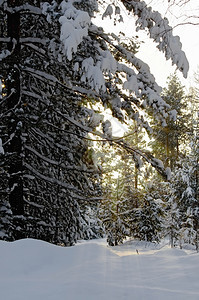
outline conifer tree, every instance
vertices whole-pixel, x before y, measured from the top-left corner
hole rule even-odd
[[[176,168],[174,177],[172,182],[173,194],[173,202],[175,206],[175,210],[178,210],[178,214],[177,225],[179,229],[178,238],[178,244],[187,243],[194,244],[198,251],[198,232],[199,234],[198,219],[199,206],[198,197],[198,180],[197,176],[198,170],[198,160],[197,156],[188,155],[181,163],[180,167]]]
[[[170,105],[171,109],[170,113],[172,114],[171,120],[167,119],[165,126],[161,128],[157,125],[154,126],[154,142],[151,143],[154,153],[157,153],[159,158],[164,162],[166,166],[173,168],[180,155],[180,146],[184,148],[187,140],[187,135],[189,123],[189,118],[190,116],[187,111],[188,106],[187,99],[186,94],[185,96],[184,88],[180,82],[176,74],[172,74],[168,79],[168,87],[163,89],[162,95],[165,101]]]
[[[187,131],[187,140],[184,146],[184,156],[178,159],[171,178],[170,187],[171,187],[170,192],[168,212],[170,216],[169,224],[173,224],[171,230],[172,241],[171,245],[177,244],[182,247],[183,243],[187,243],[194,244],[198,250],[198,184],[198,130],[197,99],[194,89],[192,89],[189,95],[189,104],[188,108],[190,117],[188,123],[183,115],[183,121],[186,121]]]
[[[68,245],[83,237],[83,233],[87,234],[83,226],[87,219],[84,199],[100,194],[95,189],[97,182],[97,173],[92,163],[86,162],[85,155],[87,145],[84,139],[86,132],[75,124],[77,118],[80,125],[84,126],[90,117],[90,112],[82,105],[84,94],[73,90],[68,82],[72,72],[70,60],[64,64],[64,55],[58,43],[60,31],[58,22],[51,23],[44,12],[46,3],[42,8],[39,1],[33,5],[26,3],[8,2],[8,9],[3,3],[4,13],[1,18],[7,22],[7,33],[5,28],[3,32],[4,36],[2,44],[5,49],[2,53],[2,78],[5,87],[2,91],[2,127],[1,134],[4,146],[4,167],[7,184],[2,191],[3,202],[10,203],[12,214],[12,238],[33,237]],[[77,12],[74,6],[73,13]]]

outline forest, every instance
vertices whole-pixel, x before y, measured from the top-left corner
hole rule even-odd
[[[141,0],[118,1],[114,0],[70,0],[41,2],[37,0],[0,0],[0,213],[0,240],[13,241],[26,238],[38,239],[58,245],[71,246],[81,239],[87,240],[106,237],[109,246],[121,245],[127,237],[144,241],[158,243],[167,236],[172,247],[190,244],[199,252],[199,113],[198,109],[199,97],[199,73],[196,69],[192,87],[187,91],[179,79],[180,72],[186,79],[189,68],[189,64],[178,36],[174,35],[168,20]],[[169,77],[163,88],[158,85],[148,65],[137,56],[142,41],[139,37],[140,31],[145,31],[158,49],[177,69]],[[97,25],[95,19],[112,20],[113,26],[118,27],[124,21],[125,13],[135,21],[135,31],[129,39],[124,31],[117,34]],[[126,128],[122,136],[112,135],[113,127],[122,125]],[[182,5],[183,0],[171,2]],[[106,118],[108,112],[112,118]]]

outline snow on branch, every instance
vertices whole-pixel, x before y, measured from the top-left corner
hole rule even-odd
[[[96,66],[92,57],[89,58],[86,58],[82,63],[82,69],[83,73],[81,77],[81,81],[83,82],[87,82],[88,81],[90,86],[98,92],[101,90],[105,92],[106,91],[104,75],[98,63]]]
[[[145,109],[148,106],[160,120],[163,126],[168,115],[169,106],[160,96],[161,88],[156,84],[154,76],[150,72],[149,66],[135,56],[132,52],[127,50],[114,36],[104,33],[103,29],[91,24],[91,19],[88,13],[76,8],[73,0],[66,1],[62,1],[60,5],[56,2],[48,3],[42,3],[41,8],[42,12],[47,18],[48,23],[51,24],[54,19],[60,27],[60,39],[61,45],[60,52],[64,51],[64,57],[71,62],[71,67],[74,67],[73,72],[80,77],[80,82],[73,83],[69,78],[65,77],[65,82],[61,82],[54,76],[41,71],[32,69],[27,67],[23,69],[39,79],[47,81],[54,85],[58,84],[78,92],[100,98],[110,105],[114,114],[119,120],[124,120],[124,115],[125,107],[129,107],[129,117],[136,114],[139,106]],[[169,49],[179,49],[176,53],[175,58],[179,59],[180,48],[173,47],[175,43],[179,46],[178,40],[172,36],[172,31],[167,20],[163,19],[159,13],[151,11],[143,1],[128,1],[128,6],[124,0],[127,9],[131,10],[138,16],[137,25],[140,29],[148,28],[151,36],[155,41],[164,46],[161,50],[167,52],[167,59]],[[122,84],[123,89],[128,91],[130,95],[134,95],[138,100],[137,106],[129,100],[125,101],[121,93],[118,92],[118,86],[115,78],[120,74],[125,78]],[[82,44],[84,47],[85,38],[92,40],[93,54],[95,51],[95,55],[91,56],[82,55],[73,62],[72,59],[76,57],[77,49],[81,50]],[[34,43],[42,43],[46,44],[47,40],[33,38],[32,40],[28,37],[20,41],[28,44],[27,45],[35,50],[39,51],[38,47]],[[120,55],[127,63],[119,63],[114,57],[113,48],[119,51]],[[159,31],[155,30],[156,27],[161,29]],[[174,61],[174,57],[172,51],[172,56]],[[164,28],[164,32],[160,31]]]
[[[44,161],[48,163],[53,165],[58,166],[67,170],[77,171],[87,173],[96,173],[96,170],[91,168],[85,168],[81,166],[69,165],[68,165],[64,162],[60,162],[50,159],[47,157],[41,154],[33,148],[29,146],[25,145],[25,149],[29,150],[31,152]],[[1,150],[1,138],[0,140],[0,152]],[[0,153],[1,155],[1,151]]]
[[[162,125],[165,125],[165,119],[168,115],[168,111],[171,107],[160,97],[161,88],[156,84],[154,76],[150,72],[149,66],[141,60],[137,58],[134,54],[123,47],[123,46],[116,42],[113,35],[111,36],[104,33],[101,28],[99,28],[96,26],[91,26],[89,30],[92,34],[96,34],[102,38],[108,44],[118,50],[122,57],[130,63],[130,66],[126,64],[117,62],[113,63],[107,63],[103,56],[105,51],[99,50],[101,57],[97,63],[95,64],[98,68],[98,74],[100,71],[103,73],[102,63],[104,59],[107,67],[106,71],[114,75],[117,72],[124,73],[126,77],[126,80],[123,84],[123,88],[129,91],[134,93],[137,98],[141,99],[145,99],[142,106],[145,108],[147,105],[152,108],[154,112],[158,117],[162,123]],[[121,103],[118,103],[118,99],[115,98],[116,103],[112,100],[111,102],[115,107],[119,105],[118,109],[121,108]],[[110,55],[114,61],[114,59],[111,53],[108,50],[105,52],[109,52],[109,56],[107,55],[109,62],[111,61],[109,57]],[[96,72],[93,71],[92,74],[93,78],[95,76]],[[86,77],[86,73],[82,76]]]
[[[13,13],[18,12],[23,12],[23,11],[27,13],[27,12],[29,13],[38,14],[36,15],[41,15],[42,13],[41,9],[39,7],[33,6],[27,3],[20,6],[9,7],[7,4],[7,1],[5,1],[1,0],[0,3],[0,7],[3,3],[3,8],[5,12]]]
[[[37,43],[41,44],[45,46],[49,41],[50,40],[45,38],[31,37],[22,37],[24,38],[20,38],[19,41],[21,43]]]
[[[68,184],[65,182],[59,180],[55,178],[49,177],[45,175],[40,173],[39,171],[35,169],[30,165],[28,163],[24,162],[24,167],[26,168],[33,174],[39,178],[46,181],[51,183],[54,184],[55,184],[73,191],[79,192],[79,190],[75,187],[72,185]]]
[[[0,137],[0,154],[4,154],[4,150],[2,144],[2,139]]]
[[[48,73],[41,71],[28,67],[24,67],[23,70],[24,71],[25,71],[32,74],[34,76],[40,79],[44,79],[51,83],[56,84],[58,80],[56,77]]]
[[[60,24],[60,40],[63,46],[62,50],[65,54],[65,58],[71,62],[78,50],[77,49],[81,50],[81,43],[85,41],[85,38],[95,41],[94,45],[95,56],[84,56],[73,64],[73,68],[74,73],[80,76],[80,84],[96,92],[102,98],[106,97],[108,90],[108,86],[113,90],[117,89],[113,79],[120,73],[126,75],[126,80],[123,84],[123,88],[132,93],[139,99],[147,98],[143,103],[143,108],[147,105],[152,108],[154,112],[165,126],[165,117],[167,117],[169,106],[164,102],[160,96],[161,88],[156,84],[154,76],[150,72],[149,66],[136,57],[133,53],[129,51],[115,38],[109,34],[105,34],[102,29],[92,24],[89,14],[87,12],[77,9],[73,4],[74,1],[62,1],[60,5],[56,4],[56,8],[54,7],[55,3],[51,5],[45,2],[42,7],[42,13],[47,16],[47,20],[51,25],[53,18]],[[105,100],[109,103],[118,119],[124,120],[124,115],[122,111],[122,106],[123,98],[116,94],[114,98],[110,97]],[[116,49],[124,59],[132,65],[129,67],[124,64],[118,63],[109,47]],[[96,41],[100,37],[102,41]],[[36,76],[40,75],[37,72]],[[78,87],[79,83],[75,86]]]
[[[59,7],[60,8],[59,15],[59,22],[61,25],[60,39],[63,45],[67,59],[71,62],[73,54],[77,52],[77,49],[80,43],[82,42],[84,37],[88,36],[88,30],[91,20],[89,14],[86,12],[75,8],[72,3],[74,1],[62,1]],[[42,13],[47,16],[47,21],[52,22],[52,18],[54,6],[47,3],[42,3]]]
[[[137,19],[136,23],[137,27],[137,31],[141,29],[142,30],[148,29],[149,34],[150,38],[151,38],[158,44],[157,48],[165,54],[166,59],[172,59],[172,64],[176,65],[178,69],[182,72],[186,79],[189,68],[189,64],[185,54],[182,50],[182,45],[178,36],[173,36],[173,31],[171,26],[169,26],[167,19],[162,17],[160,13],[156,11],[152,11],[151,7],[148,7],[144,1],[137,1],[134,0],[130,1],[123,1],[123,3],[128,10],[133,12]]]
[[[9,42],[12,42],[12,50],[10,51],[6,49],[7,50],[2,50],[2,52],[0,54],[0,61],[6,58],[12,54],[14,52],[17,42],[15,38],[11,39],[9,39]],[[7,43],[7,38],[6,41]]]
[[[133,154],[133,156],[136,155],[136,158],[140,157],[147,162],[153,167],[157,170],[157,172],[167,180],[170,180],[170,169],[168,168],[165,169],[163,164],[161,160],[155,158],[151,153],[147,151],[143,151],[138,149],[136,149],[130,145],[122,139],[118,140],[114,140],[113,138],[113,143],[114,143],[126,150],[129,153]]]
[[[111,17],[113,13],[113,9],[112,5],[109,4],[106,9],[102,16],[102,19],[106,18],[108,15],[111,19]]]
[[[11,55],[11,52],[8,50],[3,50],[0,54],[0,61],[4,59],[10,55]]]
[[[82,63],[82,67],[83,73],[81,77],[81,81],[84,82],[89,82],[89,85],[98,92],[101,91],[106,92],[105,77],[106,74],[114,74],[117,70],[117,63],[110,52],[111,51],[99,49],[97,50],[101,53],[97,57],[96,56],[97,60],[95,63],[93,58],[86,58]]]
[[[29,150],[31,152],[36,155],[36,156],[40,158],[46,162],[48,162],[48,163],[53,165],[60,166],[60,162],[50,159],[47,157],[41,154],[33,148],[26,145],[25,144],[25,149]]]
[[[95,136],[101,137],[101,141],[100,139],[96,140],[101,142],[108,141],[117,145],[121,147],[127,151],[127,152],[131,153],[136,156],[136,157],[139,161],[139,157],[141,157],[146,161],[152,165],[166,180],[170,180],[170,175],[171,173],[169,168],[165,169],[163,164],[161,160],[156,159],[150,152],[144,151],[146,152],[134,148],[123,140],[123,138],[116,138],[109,135],[105,137],[105,135],[97,131],[93,131],[89,130],[90,128],[84,126],[72,118],[67,116],[67,119],[73,124],[80,128],[84,131],[92,133]],[[108,134],[111,129],[110,126],[107,126]]]

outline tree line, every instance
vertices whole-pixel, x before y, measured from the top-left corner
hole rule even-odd
[[[177,111],[183,110],[181,99],[171,99],[173,91],[170,96],[168,91],[162,94],[148,66],[136,56],[139,45],[136,37],[126,41],[123,38],[124,34],[117,35],[108,33],[93,23],[94,16],[103,10],[102,18],[112,17],[118,27],[124,10],[137,18],[136,25],[139,30],[148,30],[149,35],[158,45],[159,49],[187,77],[188,64],[177,37],[173,36],[171,28],[166,20],[157,12],[152,11],[143,1],[120,1],[117,6],[112,0],[104,7],[103,1],[50,1],[42,3],[39,1],[9,0],[0,2],[1,38],[0,65],[1,69],[0,80],[0,116],[1,120],[0,131],[0,217],[0,238],[11,241],[27,237],[40,239],[58,244],[73,245],[77,240],[101,237],[106,231],[109,244],[118,244],[127,235],[137,231],[135,237],[152,240],[158,229],[148,229],[148,236],[145,231],[150,222],[142,217],[148,215],[152,220],[162,214],[159,207],[154,206],[152,193],[143,196],[138,187],[139,170],[147,164],[156,169],[166,180],[170,175],[169,167],[173,167],[175,158],[180,154],[180,140],[185,134],[181,129],[182,119],[176,118],[171,103],[176,100]],[[91,143],[94,138],[102,145],[101,152],[107,147],[117,147],[123,163],[128,158],[128,164],[121,166],[122,178],[112,185],[111,189],[106,187],[110,178],[104,181],[103,168],[95,160],[95,154]],[[113,116],[123,123],[134,122],[134,134],[133,139],[112,137],[110,123],[98,109],[98,104],[103,110],[110,109]],[[149,151],[140,146],[144,128],[151,135],[153,126],[155,143],[152,147],[154,151]],[[127,177],[134,173],[134,187],[123,185],[123,179]],[[168,141],[165,154],[159,155],[164,147],[161,140],[166,136]],[[174,40],[178,46],[172,49]],[[164,166],[160,160],[166,161]],[[143,209],[139,209],[141,201]]]

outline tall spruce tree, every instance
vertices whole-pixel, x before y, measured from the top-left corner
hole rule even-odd
[[[151,144],[153,150],[160,159],[164,162],[166,166],[173,168],[175,164],[179,157],[181,148],[186,144],[187,139],[187,135],[189,123],[189,118],[190,116],[187,111],[188,103],[188,98],[185,94],[184,88],[177,77],[176,72],[168,78],[168,87],[163,89],[162,96],[166,102],[170,105],[172,115],[171,120],[167,119],[165,126],[161,128],[160,126],[156,125],[154,127],[154,140]]]
[[[84,94],[74,90],[70,86],[70,80],[75,78],[70,61],[64,61],[64,55],[60,48],[60,30],[58,22],[49,22],[39,3],[18,2],[10,1],[7,8],[3,3],[2,24],[6,24],[3,31],[2,46],[6,49],[1,53],[6,53],[1,61],[2,79],[5,86],[1,103],[2,111],[1,117],[2,121],[1,133],[5,155],[3,157],[4,177],[7,177],[7,183],[1,192],[3,206],[8,207],[4,203],[10,204],[12,215],[12,239],[27,237],[39,238],[56,243],[70,244],[83,237],[84,227],[86,216],[86,206],[90,204],[84,200],[99,194],[99,190],[95,189],[97,182],[97,173],[92,163],[87,161],[85,156],[87,145],[84,139],[86,132],[75,124],[76,120],[84,127],[90,116],[90,112],[81,104],[85,98]],[[73,14],[77,11],[74,6]],[[93,208],[97,204],[92,204]],[[59,14],[58,4],[57,9]]]
[[[183,242],[193,244],[196,246],[196,250],[199,251],[199,225],[198,221],[199,215],[199,179],[198,175],[199,169],[199,142],[198,133],[194,125],[193,136],[190,145],[190,151],[185,158],[180,161],[178,167],[177,166],[174,173],[174,177],[171,183],[174,197],[173,198],[176,208],[179,212],[178,225],[180,233],[178,243],[182,244]],[[195,121],[195,123],[198,124],[198,117]]]

